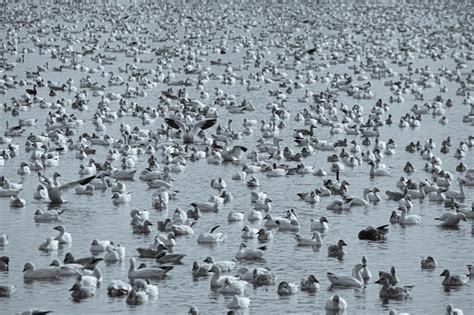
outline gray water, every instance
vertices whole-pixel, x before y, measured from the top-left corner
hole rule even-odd
[[[147,166],[148,155],[140,156],[134,181],[125,182],[132,198],[129,204],[117,206],[112,205],[110,191],[96,191],[93,196],[77,196],[72,189],[66,193],[67,203],[58,208],[63,209],[62,222],[73,237],[72,246],[45,255],[37,249],[41,241],[57,233],[52,229],[56,224],[37,224],[32,220],[35,209],[48,209],[48,204],[32,199],[38,180],[35,172],[21,177],[16,172],[21,161],[28,161],[30,155],[23,147],[28,133],[38,134],[43,131],[47,111],[34,107],[13,119],[10,113],[0,113],[0,126],[25,118],[38,117],[39,123],[12,141],[20,145],[20,155],[5,162],[0,175],[24,184],[20,196],[28,202],[24,208],[11,208],[8,198],[0,198],[0,234],[9,235],[10,245],[0,249],[0,255],[10,256],[10,272],[0,272],[0,284],[15,284],[18,292],[10,298],[0,298],[0,313],[9,314],[35,307],[61,314],[151,313],[184,314],[193,304],[204,314],[223,314],[231,297],[211,291],[208,279],[193,280],[191,272],[192,263],[211,255],[217,260],[233,260],[241,241],[240,234],[244,223],[259,229],[264,222],[227,223],[227,215],[230,210],[251,211],[250,190],[243,181],[231,181],[231,174],[241,170],[241,165],[210,165],[204,160],[188,162],[183,173],[173,174],[173,188],[179,191],[177,199],[170,201],[169,211],[159,212],[150,207],[152,191],[137,175]],[[467,265],[474,262],[473,246],[474,226],[472,221],[462,222],[459,229],[440,229],[434,219],[445,211],[442,204],[415,200],[412,213],[422,216],[422,225],[404,227],[391,224],[386,242],[371,242],[358,240],[357,233],[368,225],[385,225],[398,203],[384,199],[380,204],[338,213],[325,209],[335,197],[323,198],[317,205],[309,205],[299,200],[297,194],[322,186],[323,179],[334,177],[325,158],[331,153],[315,150],[314,154],[304,160],[305,164],[323,168],[330,174],[324,178],[311,175],[269,178],[262,174],[253,174],[262,184],[257,190],[267,192],[273,201],[271,214],[281,215],[290,208],[296,209],[301,225],[300,234],[310,235],[310,219],[325,215],[331,228],[323,237],[325,245],[316,249],[295,246],[293,234],[274,230],[275,239],[267,244],[266,262],[237,264],[236,270],[243,265],[268,267],[278,276],[277,284],[281,281],[299,282],[301,278],[314,274],[322,284],[320,290],[312,295],[302,291],[287,298],[277,296],[277,285],[248,289],[245,294],[252,299],[250,308],[242,313],[260,314],[275,313],[323,314],[325,301],[336,292],[348,302],[348,314],[386,314],[389,308],[413,314],[442,314],[448,302],[462,309],[465,314],[474,314],[473,288],[472,283],[458,289],[444,290],[440,274],[446,267],[454,274],[465,274]],[[189,210],[191,202],[204,201],[218,192],[210,187],[210,180],[223,176],[235,199],[215,214],[205,213],[194,226],[194,237],[178,237],[174,252],[185,254],[184,264],[175,266],[166,279],[152,282],[159,285],[159,296],[140,306],[128,306],[123,299],[107,297],[106,285],[113,279],[127,280],[128,259],[137,256],[135,248],[148,246],[154,235],[143,236],[132,233],[129,213],[132,208],[149,209],[152,221],[163,220],[177,207]],[[474,128],[461,122],[469,107],[462,104],[463,97],[454,94],[459,84],[447,81],[448,92],[442,94],[445,99],[452,98],[454,106],[445,112],[449,122],[445,127],[438,123],[439,117],[424,115],[421,127],[400,129],[397,121],[417,102],[412,95],[405,95],[405,103],[390,103],[390,112],[394,118],[394,124],[380,128],[381,140],[394,139],[397,146],[395,156],[386,156],[383,162],[391,167],[392,176],[370,179],[367,163],[353,169],[348,168],[340,175],[350,183],[350,195],[360,196],[364,188],[378,187],[381,191],[396,190],[395,183],[403,173],[404,164],[410,160],[417,169],[409,178],[420,180],[431,176],[422,170],[425,163],[418,153],[409,154],[403,149],[410,141],[433,139],[436,144],[435,154],[443,159],[443,168],[454,173],[459,160],[453,157],[454,150],[447,154],[438,153],[442,141],[449,135],[455,145],[472,133]],[[99,264],[104,280],[94,297],[76,303],[71,300],[69,290],[75,278],[27,283],[23,281],[22,270],[25,262],[32,262],[38,267],[47,266],[55,258],[62,260],[65,253],[70,251],[77,257],[87,257],[92,239],[111,240],[127,248],[127,257],[124,262],[111,265]],[[369,269],[375,278],[379,271],[395,266],[401,285],[415,285],[410,298],[398,301],[382,301],[379,297],[379,287],[373,279],[361,289],[329,289],[326,272],[350,274],[350,269],[366,255]],[[248,98],[256,107],[256,111],[245,115],[231,115],[223,108],[218,109],[219,123],[224,124],[232,117],[235,130],[241,130],[243,118],[268,120],[270,114],[264,105],[275,100],[266,91],[278,89],[278,83],[266,84],[261,91],[247,93],[245,85],[224,86],[211,79],[204,87],[212,96],[204,102],[212,104],[214,87],[222,88],[226,93],[236,95],[238,102]],[[283,147],[293,148],[292,129],[305,127],[294,120],[295,114],[309,104],[297,103],[296,98],[304,96],[304,89],[297,89],[289,97],[286,105],[292,116],[284,122],[288,126],[280,132]],[[77,179],[80,161],[74,157],[75,152],[67,151],[61,156],[59,167],[44,171],[49,177],[55,170],[61,173],[63,182]],[[17,75],[20,80],[38,64],[49,62],[50,67],[59,65],[58,61],[37,52],[25,54],[25,63],[18,63],[13,71],[4,73]],[[217,224],[228,237],[223,243],[212,246],[197,245],[197,236]],[[141,126],[141,120],[134,117],[125,117],[107,127],[106,133],[118,139],[120,122],[155,131],[164,120],[160,116],[152,126]],[[84,112],[65,108],[87,122],[77,132],[95,132],[90,119],[100,98],[89,95],[89,110]],[[59,73],[50,71],[41,73],[45,80],[64,82],[72,77],[77,85],[84,72],[64,70]],[[342,261],[327,256],[327,247],[342,238],[348,243],[347,253]],[[437,62],[425,59],[411,59],[415,68],[427,65],[436,73],[441,65],[454,69],[454,61],[448,58]],[[159,83],[157,88],[146,90],[148,97],[134,100],[143,105],[157,106],[161,90],[167,90],[166,84]],[[363,105],[366,116],[376,100],[355,100],[342,93],[337,99],[351,107],[355,104]],[[228,47],[226,56],[211,53],[204,65],[219,58],[238,64],[244,52],[234,53]],[[383,84],[385,80],[371,80],[376,97],[388,103],[389,91]],[[440,265],[433,271],[421,271],[420,259],[429,255],[435,257]],[[237,141],[252,150],[261,133],[254,127],[254,134]],[[317,128],[319,139],[332,140],[355,137],[342,135],[330,136],[328,127]],[[12,96],[19,97],[24,91],[24,86],[0,96],[0,103],[9,103]],[[322,73],[352,73],[347,67],[355,62],[330,67]],[[117,67],[133,60],[117,53],[118,60],[104,70],[117,72]],[[72,98],[75,94],[61,93],[56,97],[49,97],[47,89],[41,88],[38,95],[50,101],[60,98]],[[438,86],[424,91],[425,100],[431,100],[440,93]],[[315,83],[304,87],[316,93],[326,89],[329,84]],[[96,146],[95,161],[104,161],[108,149]],[[274,61],[281,49],[269,46],[267,58]],[[474,160],[470,150],[462,162],[473,168]],[[466,187],[466,204],[473,202],[473,188]],[[188,87],[189,98],[199,98],[199,91],[194,87]],[[89,55],[83,58],[83,66],[96,67]],[[212,73],[222,74],[225,67],[212,65]],[[94,80],[106,83],[99,73],[91,75]],[[472,60],[468,62],[462,73],[472,71]],[[390,65],[395,72],[406,72],[406,68]],[[123,92],[123,87],[110,87],[106,91]],[[184,64],[176,56],[173,69]],[[119,110],[118,101],[112,101],[111,110]],[[18,47],[33,47],[28,39]],[[84,41],[78,40],[73,46],[79,50]],[[157,26],[145,20],[146,26],[154,30]],[[295,72],[287,69],[288,77],[294,79]],[[334,37],[334,32],[322,28],[324,33]],[[176,80],[188,78],[182,73],[176,75]],[[139,259],[150,265],[155,265],[153,260]],[[156,65],[136,64],[140,67],[152,68]],[[252,66],[250,71],[240,71],[244,78],[252,71]],[[58,23],[47,18],[44,25]],[[9,61],[14,61],[17,56],[6,55]],[[159,45],[177,45],[172,40],[168,42]],[[255,240],[250,242],[250,247],[259,246]],[[253,33],[266,28],[261,24]],[[139,56],[147,60],[155,55]],[[264,19],[260,11],[256,19]],[[193,14],[189,6],[186,14]],[[3,27],[2,38],[7,35]],[[437,25],[438,30],[447,25]],[[295,162],[284,162],[294,166]]]

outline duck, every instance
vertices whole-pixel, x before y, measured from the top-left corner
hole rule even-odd
[[[297,233],[294,237],[297,244],[297,245],[302,246],[319,246],[323,244],[323,239],[322,241],[321,234],[317,231],[313,231],[313,233],[312,238],[305,238],[298,234]]]
[[[325,304],[325,309],[328,311],[339,313],[344,313],[347,308],[347,302],[342,298],[339,295],[335,294],[328,299]]]
[[[446,287],[457,286],[462,286],[468,284],[470,277],[470,275],[462,276],[455,275],[451,275],[450,270],[446,269],[439,275],[445,277],[443,281],[442,280],[442,285]]]
[[[319,281],[317,279],[314,275],[310,275],[305,279],[303,278],[300,283],[300,285],[301,291],[305,291],[310,292],[308,293],[316,292],[320,287]]]
[[[452,212],[445,212],[439,217],[438,217],[434,219],[442,222],[438,225],[441,227],[456,228],[458,227],[460,222],[463,221],[467,221],[465,214],[461,212],[454,213]]]
[[[72,238],[70,233],[68,233],[63,225],[59,225],[59,226],[54,227],[54,231],[55,230],[59,231],[59,235],[58,235],[53,239],[56,240],[59,242],[59,245],[63,245],[68,244],[69,246],[72,242]]]
[[[385,278],[382,278],[378,280],[374,283],[382,284],[382,288],[381,288],[379,293],[379,297],[383,299],[401,299],[406,298],[410,295],[410,291],[412,290],[414,286],[395,287],[394,285],[390,284],[389,280]]]
[[[34,264],[30,262],[26,262],[24,266],[23,272],[23,276],[25,280],[50,280],[59,279],[60,277],[60,273],[59,269],[55,267],[35,268]]]
[[[336,245],[330,245],[328,248],[328,256],[333,257],[342,257],[345,253],[344,249],[343,251],[343,246],[347,246],[347,245],[341,238]]]
[[[130,279],[149,279],[147,278],[154,279],[156,278],[160,279],[165,277],[169,271],[170,271],[174,268],[171,266],[165,266],[146,268],[148,267],[137,269],[136,268],[136,262],[135,258],[131,257],[129,262],[130,262],[129,270],[128,271],[128,275]]]
[[[283,296],[292,295],[298,292],[298,285],[294,283],[292,283],[285,281],[283,281],[279,283],[277,291],[278,295]]]
[[[389,224],[376,227],[372,225],[366,227],[365,229],[361,230],[358,234],[358,238],[361,240],[370,240],[375,241],[384,240],[385,236],[388,232],[388,225]]]
[[[252,249],[248,248],[246,244],[245,243],[241,243],[239,247],[239,249],[235,256],[236,260],[259,260],[263,259],[265,254],[264,250],[266,250],[266,246],[258,247],[260,248]]]
[[[348,276],[339,274],[335,274],[331,272],[327,272],[327,276],[332,286],[337,287],[362,287],[364,283],[363,279],[362,278],[361,271],[365,266],[361,264],[356,264],[353,269],[352,276]]]
[[[424,269],[431,270],[436,269],[437,265],[437,261],[431,256],[429,256],[425,258],[422,258],[421,263],[421,268]]]
[[[224,233],[219,232],[215,233],[215,230],[221,226],[219,225],[213,227],[210,231],[211,232],[202,232],[198,237],[197,242],[200,243],[218,243],[224,241],[226,237]]]

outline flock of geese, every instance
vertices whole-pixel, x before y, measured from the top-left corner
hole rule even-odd
[[[384,301],[408,299],[415,284],[400,285],[395,265],[388,271],[370,272],[366,254],[351,269],[344,261],[351,236],[333,227],[344,212],[373,207],[373,211],[387,212],[383,225],[368,224],[356,235],[360,241],[387,242],[391,226],[423,226],[427,218],[417,214],[417,201],[428,201],[444,209],[435,218],[441,243],[445,231],[461,229],[474,219],[471,189],[474,184],[473,135],[449,135],[449,124],[468,133],[474,131],[474,73],[469,14],[462,15],[456,6],[435,8],[419,5],[393,6],[388,10],[382,5],[294,3],[295,5],[229,2],[225,5],[144,3],[122,6],[108,1],[73,4],[57,0],[55,5],[7,4],[1,15],[0,96],[6,128],[0,138],[0,173],[0,193],[0,197],[10,198],[11,208],[25,208],[36,224],[54,224],[55,234],[38,244],[38,249],[55,257],[49,266],[35,266],[35,253],[29,253],[30,261],[24,262],[23,275],[25,282],[71,278],[70,297],[75,301],[94,298],[104,280],[109,297],[123,298],[128,305],[140,305],[159,298],[159,283],[172,280],[181,264],[195,281],[208,281],[211,290],[231,296],[227,306],[230,314],[251,308],[253,303],[259,303],[249,287],[264,287],[280,296],[318,292],[326,282],[333,293],[324,304],[329,314],[354,313],[343,289],[379,285],[379,298]],[[124,236],[152,235],[152,241],[129,251],[114,240],[91,239],[90,256],[77,258],[73,254],[73,239],[92,236],[69,234],[68,227],[78,223],[66,218],[67,197],[78,199],[108,191],[110,200],[99,203],[130,210],[130,230],[120,232]],[[267,257],[270,250],[283,251],[275,242],[289,235],[299,247],[323,248],[328,257],[344,265],[346,272],[326,272],[325,278],[310,271],[295,282],[274,269]],[[176,187],[174,179],[205,163],[209,170],[227,167],[227,176],[208,175],[206,181],[215,192],[206,202],[198,195],[188,211],[177,207],[187,187]],[[179,250],[193,239],[200,245],[230,242],[236,254],[220,261],[211,256],[192,262]],[[283,210],[267,188],[273,183],[289,185],[309,176],[319,187],[284,197],[295,202],[293,207]],[[10,265],[22,264],[7,255],[0,256],[0,299],[16,297],[18,284],[9,282]],[[446,288],[470,286],[472,256],[466,248],[467,274],[455,274],[445,267],[438,285]],[[430,123],[439,125],[444,141],[410,138],[405,146],[397,133],[406,129],[417,130]],[[226,182],[237,182],[248,199],[248,211],[241,211]],[[120,279],[104,279],[103,270],[116,263],[128,264],[128,272]],[[449,257],[428,257],[421,259],[421,270],[433,270],[448,263]],[[0,255],[18,235],[4,235],[0,225]],[[77,169],[77,178],[63,178],[59,170],[67,158],[68,170]],[[382,191],[368,180],[380,179],[393,183],[392,190]],[[150,211],[135,208],[134,198],[150,198]],[[400,170],[391,165],[398,154],[406,154],[410,158]],[[463,314],[463,310],[446,302],[445,314]],[[203,228],[201,222],[215,214],[212,228]],[[313,156],[327,159],[327,164],[310,165]],[[23,183],[35,181],[36,191],[23,190]],[[301,214],[304,205],[314,210],[311,219]],[[360,196],[350,190],[354,184],[365,187]],[[20,314],[43,314],[51,311],[32,309]],[[190,175],[186,180],[190,186],[203,181]],[[199,304],[189,306],[189,314],[199,314]],[[154,212],[167,214],[165,220],[153,220]],[[419,65],[416,60],[428,60],[437,67]],[[61,247],[69,249],[63,258],[56,254]],[[442,159],[458,160],[454,168]],[[140,187],[141,192],[131,192],[127,186]],[[336,214],[334,220],[328,220],[325,212]],[[411,241],[409,227],[403,241]],[[458,20],[458,24],[448,22],[443,16]],[[228,231],[238,227],[238,238]],[[327,236],[336,237],[337,242],[328,243]],[[277,269],[291,268],[291,261]],[[390,307],[389,314],[398,314],[394,307]],[[226,230],[221,226],[237,221]],[[325,198],[329,201],[326,207],[320,207]],[[465,306],[474,311],[468,298]]]

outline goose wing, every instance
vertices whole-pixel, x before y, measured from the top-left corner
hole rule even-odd
[[[199,121],[195,123],[192,129],[192,134],[195,135],[200,130],[204,130],[209,128],[215,125],[217,121],[217,119],[213,118],[211,119],[206,119]]]
[[[59,189],[64,190],[71,188],[77,185],[86,185],[93,180],[96,176],[92,176],[81,179],[64,184],[59,187]]]
[[[165,118],[165,122],[172,128],[177,129],[181,129],[183,132],[186,131],[186,127],[184,123],[181,121],[175,119],[169,118]]]

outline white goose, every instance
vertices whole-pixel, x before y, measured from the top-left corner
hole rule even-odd
[[[330,281],[332,286],[339,287],[362,287],[364,283],[361,273],[361,271],[365,266],[361,264],[356,264],[353,269],[352,276],[348,276],[339,274],[335,274],[330,272],[327,273],[328,280]]]
[[[136,269],[136,262],[134,257],[130,258],[130,265],[128,273],[129,278],[134,279],[140,278],[142,279],[146,279],[151,278],[149,279],[161,278],[165,277],[167,273],[168,272],[174,268],[171,266],[152,267],[150,268],[145,267],[145,268]]]

